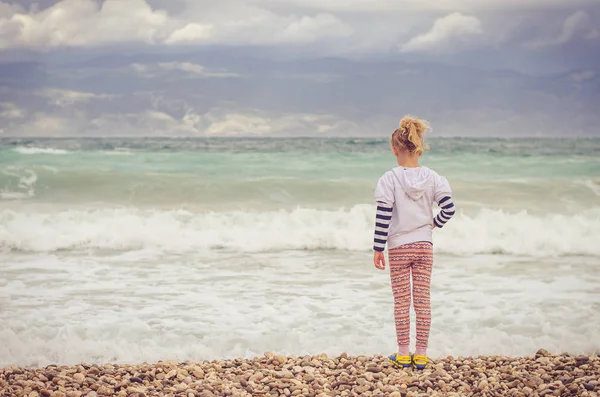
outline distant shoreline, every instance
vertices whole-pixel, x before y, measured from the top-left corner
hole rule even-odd
[[[190,397],[279,395],[288,396],[398,396],[495,395],[508,395],[516,390],[525,395],[595,396],[600,389],[600,358],[596,355],[588,356],[554,355],[540,349],[535,356],[519,357],[492,356],[445,358],[433,360],[425,371],[395,368],[385,356],[349,356],[344,353],[336,358],[325,355],[296,357],[292,356],[280,356],[270,353],[251,359],[220,360],[199,362],[160,361],[152,364],[145,363],[133,365],[94,365],[82,363],[74,366],[62,366],[50,365],[43,368],[26,368],[15,366],[0,368],[0,396],[52,397],[149,396],[169,395]]]
[[[278,136],[274,135],[270,136],[265,135],[261,136],[252,135],[208,136],[188,136],[184,135],[180,136],[166,135],[101,135],[95,136],[89,135],[81,136],[75,135],[55,136],[33,135],[20,136],[14,135],[0,134],[0,141],[5,140],[21,140],[25,141],[30,140],[86,140],[109,139],[134,139],[157,140],[221,140],[225,141],[252,140],[260,141],[261,140],[372,140],[385,142],[389,141],[389,135],[363,136],[329,136],[325,137],[315,136]],[[549,136],[522,135],[516,136],[486,136],[464,135],[435,135],[433,134],[426,139],[430,141],[442,140],[463,139],[483,141],[517,141],[540,140],[600,140],[600,136],[596,135]]]

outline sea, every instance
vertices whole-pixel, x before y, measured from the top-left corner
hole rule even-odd
[[[396,348],[389,272],[374,269],[372,247],[375,217],[374,190],[378,178],[396,165],[387,139],[223,138],[97,138],[33,139],[0,137],[0,365],[44,366],[50,364],[154,362],[160,360],[207,360],[257,356],[267,352],[297,356],[322,353],[362,355],[391,354]],[[432,279],[432,324],[429,349],[430,357],[491,355],[528,356],[543,348],[555,353],[591,354],[600,352],[600,139],[496,139],[432,138],[420,162],[448,178],[458,213],[443,229],[434,230],[434,265]]]

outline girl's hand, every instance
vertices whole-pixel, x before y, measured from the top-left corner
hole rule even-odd
[[[376,268],[381,270],[385,270],[385,259],[384,252],[380,251],[374,251],[374,264]]]

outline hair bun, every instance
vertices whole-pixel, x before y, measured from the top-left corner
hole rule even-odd
[[[424,142],[423,135],[429,127],[428,122],[410,116],[406,116],[399,122],[399,128],[395,130],[392,136],[392,145],[393,145],[399,148],[405,148],[411,152],[415,152],[421,154],[426,149]]]

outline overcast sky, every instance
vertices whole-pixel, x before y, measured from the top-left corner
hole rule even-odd
[[[186,136],[389,136],[402,116],[408,113],[430,120],[435,136],[600,136],[600,0],[120,0],[19,0],[0,2],[0,136],[94,136],[115,135]]]

